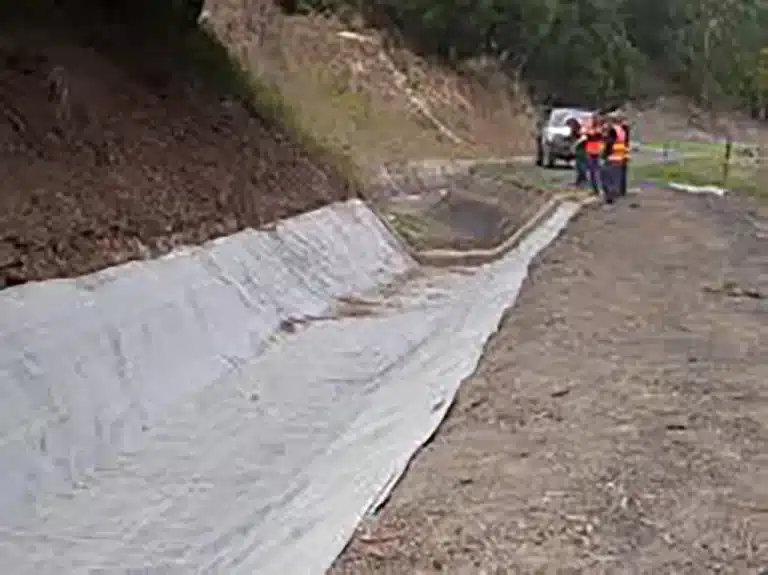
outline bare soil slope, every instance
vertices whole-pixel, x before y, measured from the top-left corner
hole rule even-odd
[[[345,196],[345,181],[331,166],[305,152],[284,129],[247,112],[243,106],[203,91],[192,76],[178,74],[172,63],[135,40],[124,42],[121,55],[113,50],[121,44],[95,44],[64,30],[4,27],[0,41],[0,287],[35,280],[78,275],[127,260],[161,253],[180,243],[193,244],[322,205]],[[129,51],[137,51],[130,69],[122,65]]]
[[[539,259],[518,301],[487,350],[476,374],[463,385],[456,405],[434,440],[417,458],[377,520],[366,523],[331,573],[692,573],[762,573],[768,566],[768,314],[768,261],[765,250],[765,220],[760,221],[758,205],[745,198],[717,199],[654,191],[630,199],[611,209],[593,208],[577,218],[565,235]]]

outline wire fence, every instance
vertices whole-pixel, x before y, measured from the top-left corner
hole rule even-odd
[[[707,184],[727,188],[731,186],[738,187],[761,188],[764,182],[768,192],[768,136],[762,141],[748,143],[736,141],[730,136],[725,136],[722,140],[715,142],[680,142],[669,139],[663,142],[661,152],[663,163],[680,167],[679,172],[694,177],[702,184],[705,179]]]

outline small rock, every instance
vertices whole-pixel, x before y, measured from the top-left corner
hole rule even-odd
[[[295,319],[285,319],[281,320],[279,327],[281,331],[288,333],[295,333],[297,329]]]

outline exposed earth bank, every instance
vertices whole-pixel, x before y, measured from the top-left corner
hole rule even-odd
[[[288,132],[275,123],[249,113],[240,105],[202,90],[183,74],[170,70],[160,55],[141,54],[141,47],[127,42],[119,53],[109,51],[119,49],[56,29],[16,28],[2,30],[0,45],[0,143],[0,288],[29,281],[79,275],[128,260],[161,254],[180,244],[194,244],[311,209],[348,196],[345,178],[329,163],[306,151]],[[124,66],[125,50],[136,50],[130,70]]]

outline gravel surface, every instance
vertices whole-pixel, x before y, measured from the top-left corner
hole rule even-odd
[[[519,300],[488,347],[477,373],[465,383],[452,411],[433,441],[415,459],[410,470],[378,517],[365,523],[330,573],[758,573],[768,565],[768,253],[757,206],[742,198],[720,199],[654,191],[629,198],[613,208],[589,207],[537,262]]]

